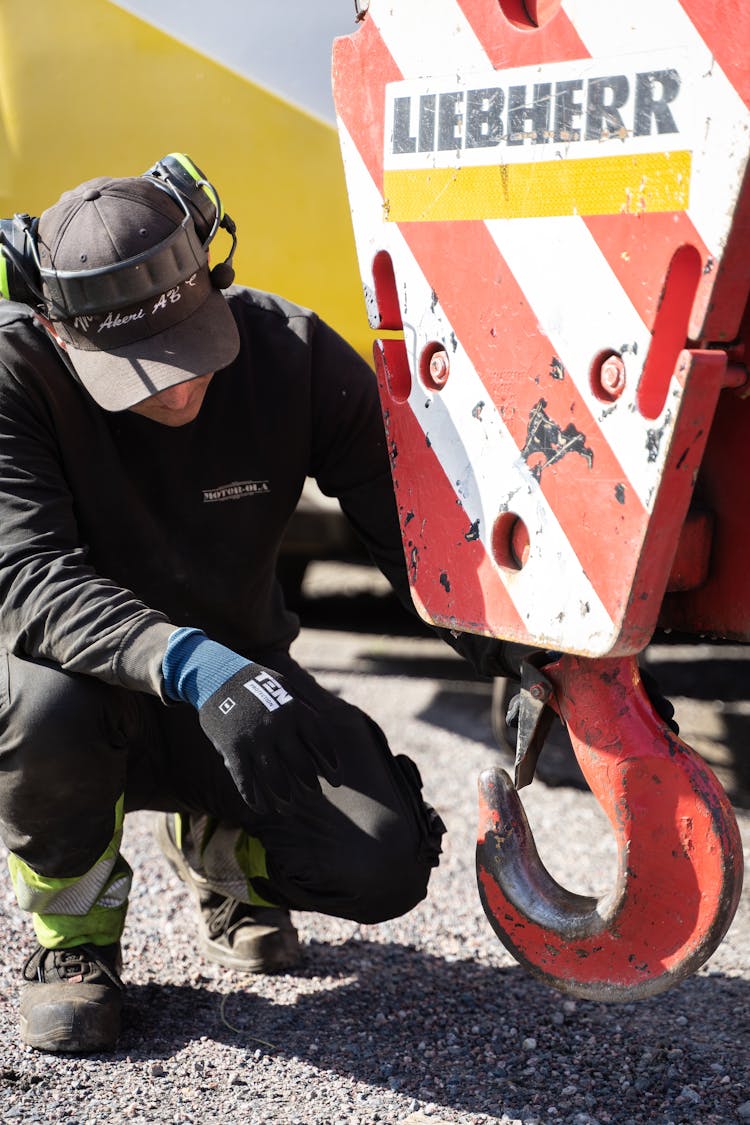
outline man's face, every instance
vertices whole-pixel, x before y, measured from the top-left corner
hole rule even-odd
[[[130,408],[131,412],[138,414],[161,424],[172,427],[179,427],[191,422],[198,416],[213,373],[177,384],[150,397]]]
[[[213,376],[213,372],[175,385],[146,399],[129,409],[133,412],[170,427],[179,427],[193,421],[200,411],[209,384]],[[56,331],[52,323],[38,313],[37,318],[49,334],[63,350],[67,350],[67,346]]]

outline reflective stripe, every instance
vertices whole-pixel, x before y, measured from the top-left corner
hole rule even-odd
[[[121,796],[115,808],[115,829],[112,839],[99,860],[82,876],[59,878],[48,877],[35,871],[19,857],[11,853],[8,857],[8,864],[19,908],[37,914],[84,916],[97,905],[119,908],[126,903],[130,886],[130,869],[119,855],[123,822],[123,797]]]
[[[98,906],[110,909],[116,909],[122,907],[127,903],[133,874],[129,873],[120,873],[118,877],[107,887],[100,897],[97,904]]]
[[[206,816],[183,817],[176,815],[176,837],[181,843],[180,849],[193,872],[196,885],[202,890],[232,897],[254,905],[274,905],[254,891],[252,880],[256,878],[267,878],[266,853],[260,841],[241,830],[224,826],[214,818]]]
[[[113,877],[96,904],[86,914],[46,913],[33,913],[34,928],[39,943],[46,948],[69,948],[76,945],[90,943],[101,945],[119,941],[123,931],[127,911],[129,887],[131,883],[132,871],[121,855],[117,860]]]

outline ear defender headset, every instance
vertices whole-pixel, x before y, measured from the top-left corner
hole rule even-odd
[[[139,254],[109,266],[79,271],[58,271],[42,267],[37,248],[38,219],[25,214],[15,214],[12,219],[0,219],[0,297],[38,307],[58,319],[69,320],[76,316],[125,307],[165,291],[206,264],[209,245],[222,227],[233,239],[228,256],[209,271],[214,288],[225,289],[234,281],[233,258],[237,243],[235,222],[224,211],[217,191],[199,168],[184,154],[170,153],[143,174],[178,203],[184,213],[182,223],[163,241]]]

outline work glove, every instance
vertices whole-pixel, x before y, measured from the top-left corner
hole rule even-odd
[[[281,675],[207,638],[200,630],[178,629],[170,638],[163,662],[166,695],[191,703],[197,710],[202,729],[223,758],[227,768],[247,805],[256,812],[288,812],[291,804],[306,793],[320,792],[319,775],[337,785],[336,763],[319,751],[320,733],[316,711],[294,695]]]

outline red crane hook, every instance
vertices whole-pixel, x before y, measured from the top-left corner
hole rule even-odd
[[[717,779],[697,755],[657,716],[642,684],[636,659],[588,659],[564,655],[539,674],[533,698],[545,698],[554,687],[554,706],[567,727],[579,763],[589,785],[610,820],[618,846],[618,874],[614,890],[599,899],[574,894],[557,883],[541,863],[519,795],[505,770],[487,769],[479,778],[478,885],[484,910],[499,939],[533,975],[568,994],[600,1001],[631,1001],[661,993],[697,969],[717,948],[733,918],[741,893],[743,870],[742,844],[732,806]]]

